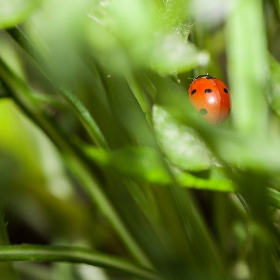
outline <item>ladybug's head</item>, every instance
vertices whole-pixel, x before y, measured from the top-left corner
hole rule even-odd
[[[212,79],[216,79],[216,77],[206,74],[207,75],[200,75],[194,78],[193,80],[195,80],[201,78]]]

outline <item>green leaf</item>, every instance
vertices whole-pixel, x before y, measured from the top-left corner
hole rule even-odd
[[[269,204],[279,209],[280,207],[280,192],[272,188],[267,188],[267,192],[268,200]]]
[[[161,155],[154,149],[147,147],[129,147],[111,152],[91,146],[84,148],[84,151],[88,157],[100,166],[111,168],[125,176],[134,178],[135,179],[139,179],[149,183],[161,184],[164,185],[172,183],[172,179],[166,170],[162,162]],[[171,166],[175,177],[179,184],[183,187],[221,191],[234,192],[235,190],[233,183],[224,177],[219,177],[215,176],[210,179],[203,179],[186,172],[183,172]]]
[[[191,30],[192,25],[191,22],[190,5],[190,1],[186,0],[176,0],[174,1],[163,1],[162,6],[160,10],[160,14],[162,19],[162,23],[168,27],[170,29],[175,29],[177,33],[181,34],[182,38],[183,38],[187,39]]]
[[[175,34],[166,34],[165,36],[161,36],[151,48],[151,54],[150,63],[152,68],[156,71],[162,74],[168,74],[184,72],[188,71],[199,65],[204,65],[208,63],[209,58],[208,54],[204,52],[200,52],[196,49],[194,45],[186,42],[180,37]]]
[[[184,72],[197,66],[208,62],[209,57],[206,53],[198,51],[195,46],[187,42],[188,36],[191,29],[190,18],[188,15],[188,5],[186,1],[174,1],[163,4],[160,10],[153,1],[147,1],[111,0],[105,5],[100,5],[96,7],[90,12],[89,16],[92,21],[88,35],[89,41],[91,45],[101,51],[102,57],[98,57],[117,70],[118,72],[132,66],[127,60],[132,58],[134,66],[145,66],[162,74],[166,74]],[[176,18],[172,16],[176,14]]]
[[[158,106],[154,106],[153,111],[153,118],[154,126],[158,141],[168,159],[176,166],[184,170],[193,171],[200,171],[205,170],[210,168],[211,164],[210,154],[205,145],[193,129],[184,125],[180,124],[171,114],[162,107]]]
[[[18,24],[22,22],[33,12],[40,2],[40,0],[0,0],[0,28],[6,28],[11,27]]]
[[[197,177],[186,172],[179,172],[176,174],[175,172],[175,176],[180,185],[184,187],[188,187],[198,189],[210,190],[214,191],[218,191],[235,192],[236,188],[233,183],[229,180],[225,178],[223,179],[205,179]]]
[[[267,92],[266,90],[266,95],[269,102],[272,108],[279,117],[280,115],[280,66],[278,62],[276,61],[274,57],[270,56],[269,56],[270,76],[270,82]]]
[[[169,176],[165,170],[162,162],[160,156],[156,150],[146,147],[132,147],[110,152],[101,149],[97,149],[93,147],[87,147],[85,150],[86,154],[96,163],[102,166],[110,167],[124,175],[129,176],[150,182],[165,184],[170,182]]]

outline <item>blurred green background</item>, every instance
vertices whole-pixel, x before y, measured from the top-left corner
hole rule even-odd
[[[12,0],[0,0],[0,207],[1,211],[0,230],[0,279],[44,280],[137,279],[152,279],[280,279],[280,211],[280,29],[280,2],[275,0],[76,0],[70,1]],[[193,78],[207,73],[221,79],[230,87],[232,106],[231,115],[221,126],[211,126],[198,115],[188,100],[187,89]],[[62,256],[58,263],[54,252],[48,253],[41,248],[64,245],[73,248],[75,264],[67,264],[69,258],[60,247],[55,247]],[[80,248],[87,248],[92,256],[105,256],[100,262],[89,263],[83,254],[79,260]],[[41,258],[29,250],[34,245],[46,245],[38,248]],[[18,248],[9,258],[3,253],[8,248]],[[7,247],[8,243],[14,245],[31,244],[30,247]],[[22,258],[28,262],[6,262]],[[129,269],[130,263],[135,268],[132,273]]]

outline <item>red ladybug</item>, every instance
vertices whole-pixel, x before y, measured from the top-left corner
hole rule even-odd
[[[227,86],[219,79],[212,76],[208,75],[201,75],[196,77],[190,85],[188,91],[188,95],[192,104],[201,115],[211,124],[215,125],[220,124],[226,120],[230,112],[231,108],[230,94]]]

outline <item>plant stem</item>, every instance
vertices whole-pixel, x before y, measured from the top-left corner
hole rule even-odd
[[[1,277],[2,279],[13,280],[18,280],[19,278],[11,263],[7,262],[3,262],[5,263],[0,264]],[[3,245],[9,244],[8,236],[7,233],[6,228],[3,217],[2,209],[0,209],[0,244]]]
[[[98,253],[88,249],[69,246],[55,246],[33,245],[14,245],[12,246],[0,246],[0,261],[40,261],[61,262],[78,263],[83,264],[87,264],[104,268],[107,268],[145,279],[154,280],[162,280],[164,279],[151,270],[143,268],[125,260],[119,258],[106,255],[107,254]]]

